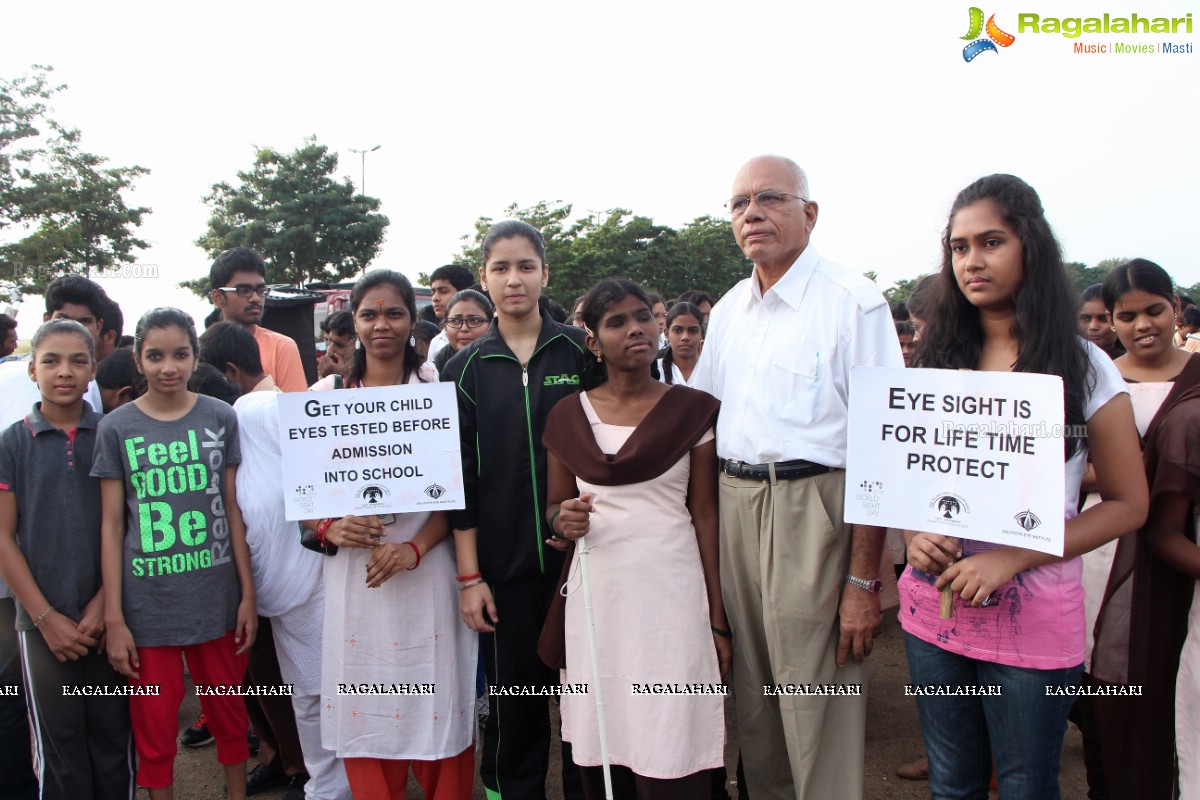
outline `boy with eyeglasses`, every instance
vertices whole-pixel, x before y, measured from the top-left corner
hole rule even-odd
[[[267,290],[265,261],[262,255],[250,248],[240,247],[221,252],[210,269],[211,300],[220,312],[222,320],[241,325],[251,332],[258,344],[265,373],[271,375],[278,387],[285,392],[303,392],[308,388],[297,345],[291,338],[265,328],[260,324],[264,309]]]

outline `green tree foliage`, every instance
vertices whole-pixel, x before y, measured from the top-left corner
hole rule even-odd
[[[43,117],[47,110],[46,101],[66,86],[52,86],[49,81],[50,67],[35,66],[32,76],[23,75],[11,80],[0,79],[0,228],[13,223],[18,211],[13,191],[17,184],[17,168],[29,164],[41,150],[25,140],[35,139],[41,132],[39,126],[45,124]]]
[[[37,291],[56,276],[70,272],[90,275],[136,261],[134,250],[148,246],[132,234],[151,209],[127,206],[122,193],[139,177],[149,173],[144,167],[106,167],[107,158],[82,150],[80,131],[66,127],[48,117],[47,101],[65,86],[51,86],[49,67],[35,67],[33,75],[0,82],[0,228],[13,228],[17,236],[8,235],[0,250],[0,277],[9,280],[8,287]]]
[[[1064,264],[1076,293],[1080,294],[1089,286],[1102,282],[1112,268],[1129,260],[1125,258],[1110,258],[1102,260],[1095,265],[1090,267],[1080,262],[1068,262]]]
[[[735,241],[729,221],[705,215],[694,219],[677,231],[671,231],[662,244],[665,251],[673,257],[662,261],[670,266],[663,272],[648,276],[647,284],[667,298],[673,298],[690,289],[704,289],[716,299],[737,283],[751,274],[752,265]]]
[[[244,246],[254,248],[263,254],[268,264],[267,282],[300,285],[315,281],[336,282],[352,277],[365,269],[375,257],[383,241],[389,218],[378,212],[380,200],[356,193],[350,178],[334,179],[339,157],[309,136],[301,147],[287,154],[268,148],[258,148],[252,169],[239,173],[236,185],[226,182],[216,183],[204,200],[212,211],[207,230],[196,242],[211,258],[231,247]],[[181,284],[202,295],[207,292],[207,275]]]
[[[522,219],[540,230],[546,240],[551,296],[565,308],[599,280],[609,277],[628,277],[669,299],[689,289],[702,288],[717,298],[749,273],[750,265],[733,239],[728,221],[704,216],[676,231],[626,209],[614,209],[571,222],[572,205],[560,201],[542,202],[525,209],[513,204],[504,211],[504,219]],[[474,234],[461,237],[464,245],[455,262],[474,266],[481,263],[480,241],[495,219],[481,216],[476,222]]]
[[[907,302],[918,279],[917,277],[910,279],[899,279],[890,288],[883,290],[883,294],[889,305],[893,309],[902,302]]]

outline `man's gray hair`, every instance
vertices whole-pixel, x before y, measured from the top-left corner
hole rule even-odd
[[[789,158],[779,156],[775,156],[790,167],[794,173],[798,194],[806,200],[811,200],[812,198],[806,172],[796,162]]]
[[[38,328],[31,340],[31,353],[35,354],[45,339],[50,336],[60,334],[74,334],[80,336],[86,342],[91,359],[94,363],[96,359],[95,348],[95,341],[90,331],[84,326],[76,321],[64,318],[59,318],[48,321]]]

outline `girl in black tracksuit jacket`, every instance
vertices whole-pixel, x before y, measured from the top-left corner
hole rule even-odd
[[[583,331],[557,323],[538,311],[537,302],[548,275],[542,236],[524,222],[506,221],[493,226],[484,236],[482,281],[496,306],[496,317],[488,333],[451,358],[441,378],[455,384],[459,410],[466,508],[450,512],[455,538],[464,621],[481,634],[481,650],[490,691],[490,712],[484,728],[480,773],[490,798],[544,800],[550,741],[547,694],[529,695],[529,690],[559,684],[557,672],[543,665],[536,652],[537,640],[556,589],[564,555],[543,543],[551,534],[545,523],[546,455],[541,442],[545,421],[554,403],[579,390],[585,355]],[[582,797],[568,745],[563,748],[564,792],[568,800]],[[526,692],[517,696],[502,694],[503,690]]]

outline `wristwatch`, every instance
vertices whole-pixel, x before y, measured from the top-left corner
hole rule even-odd
[[[878,579],[872,580],[868,580],[856,577],[848,573],[845,577],[845,582],[864,590],[874,594],[879,594],[882,589],[882,581]]]

